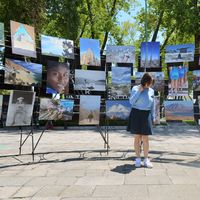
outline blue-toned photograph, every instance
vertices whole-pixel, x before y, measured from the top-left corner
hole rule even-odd
[[[80,38],[80,63],[81,65],[94,66],[101,66],[100,53],[100,44],[99,40],[94,39]]]
[[[107,100],[106,103],[106,115],[109,120],[128,120],[129,115],[131,110],[131,103],[130,105],[129,100]]]
[[[0,70],[4,70],[4,66],[3,63],[4,59],[4,55],[5,47],[4,46],[0,46]]]
[[[160,42],[142,42],[141,45],[141,56],[140,67],[143,68],[160,68]]]
[[[4,83],[9,84],[18,85],[33,86],[37,86],[41,84],[42,72],[42,65],[40,64],[22,61],[20,60],[10,59],[6,58],[5,61],[5,72]]]
[[[190,101],[186,100],[188,101],[164,101],[165,116],[166,120],[194,120],[193,102],[194,101]]]
[[[194,57],[195,45],[193,44],[180,44],[178,45],[168,45],[166,46],[165,63],[170,63],[183,62],[187,62],[194,61]]]
[[[135,63],[135,50],[134,46],[121,46],[107,45],[106,50],[106,62],[113,63]]]
[[[79,118],[79,125],[97,125],[99,124],[100,114],[100,104],[101,98],[100,96],[88,95],[80,95],[80,101]]]
[[[74,59],[74,44],[72,40],[69,40],[61,38],[49,36],[43,35],[41,35],[41,51],[43,55],[59,57],[64,57],[70,59]]]
[[[124,95],[129,96],[131,89],[131,67],[112,67],[112,78],[111,95],[114,96],[122,96]]]
[[[105,80],[106,74],[105,76],[105,71],[87,70],[75,70],[75,90],[82,90],[99,91],[105,91]]]

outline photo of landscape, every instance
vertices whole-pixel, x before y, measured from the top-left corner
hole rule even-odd
[[[83,90],[100,91],[105,91],[105,71],[86,70],[85,70],[75,70],[75,90]]]
[[[112,67],[112,78],[111,95],[114,96],[118,96],[124,95],[129,96],[131,91],[131,67]]]
[[[143,68],[160,68],[160,42],[142,42],[141,45],[141,54],[140,67]]]
[[[129,115],[131,110],[131,103],[130,105],[129,100],[107,100],[106,103],[106,113],[107,119],[112,120],[128,120]]]
[[[41,98],[40,101],[40,107],[39,116],[39,120],[62,120],[66,121],[67,120],[71,120],[73,115],[73,112],[74,100],[60,99],[55,99]]]
[[[100,96],[90,95],[80,95],[80,101],[79,118],[79,125],[97,125],[99,124],[100,114],[100,108],[101,98]]]
[[[194,92],[195,91],[200,91],[200,70],[194,70],[193,73],[192,82]]]
[[[12,49],[12,53],[36,58],[36,51],[35,36],[35,32],[34,27],[20,23],[14,21],[10,21],[11,37]]]
[[[194,61],[194,57],[195,45],[193,44],[181,44],[177,45],[167,45],[166,48],[165,59],[165,63],[169,63],[182,62],[187,62]]]
[[[159,96],[155,96],[154,99],[154,106],[153,104],[154,108],[154,116],[153,114],[154,118],[153,120],[155,124],[160,124],[160,97]]]
[[[4,23],[1,23],[0,21],[0,47],[5,45],[4,32]]]
[[[41,35],[41,49],[42,55],[52,56],[59,57],[64,57],[70,59],[74,59],[74,42],[71,40],[69,40],[61,38],[49,36],[43,35]]]
[[[99,40],[94,39],[80,38],[80,63],[81,65],[94,66],[101,66],[100,53],[100,44]]]
[[[4,83],[9,84],[18,85],[33,86],[37,86],[41,84],[42,72],[42,66],[43,65],[34,63],[22,61],[20,60],[10,59],[6,58],[5,61],[5,72]]]
[[[132,46],[119,46],[111,45],[107,45],[106,52],[106,62],[109,63],[133,63],[133,66],[135,63],[135,48]]]
[[[182,101],[174,100],[176,101],[164,101],[165,116],[166,120],[194,120],[193,102],[193,101],[188,100]]]

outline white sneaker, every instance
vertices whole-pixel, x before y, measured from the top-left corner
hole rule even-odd
[[[135,167],[137,168],[141,167],[141,158],[136,158],[135,161]]]
[[[151,168],[153,168],[153,164],[151,162],[148,158],[145,158],[144,161],[144,167]]]

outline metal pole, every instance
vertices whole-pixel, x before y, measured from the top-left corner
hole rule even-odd
[[[148,12],[147,7],[147,0],[145,0],[145,29],[146,43],[145,42],[146,46],[145,44],[146,49],[145,60],[144,72],[146,72],[146,69],[148,61],[148,43],[147,45],[148,40],[148,36],[147,23],[147,19],[148,21],[147,16]]]

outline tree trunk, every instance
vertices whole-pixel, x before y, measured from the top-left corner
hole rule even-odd
[[[109,31],[106,31],[104,37],[103,43],[101,48],[102,52],[103,52],[106,45],[108,39]],[[110,17],[113,17],[115,13],[115,11],[117,0],[114,0],[113,3],[113,5],[110,13]]]
[[[164,12],[164,11],[163,9],[160,13],[156,28],[153,35],[152,40],[152,42],[155,42],[156,41],[159,30],[162,20]]]
[[[161,51],[164,49],[168,42],[168,41],[172,34],[175,30],[177,28],[173,27],[169,33],[167,35],[161,48]]]
[[[195,54],[200,54],[200,34],[195,34],[195,50],[196,48]]]
[[[94,25],[93,16],[91,8],[91,2],[88,0],[86,0],[87,4],[87,8],[88,8],[89,15],[91,26],[91,38],[94,39],[95,38]]]

